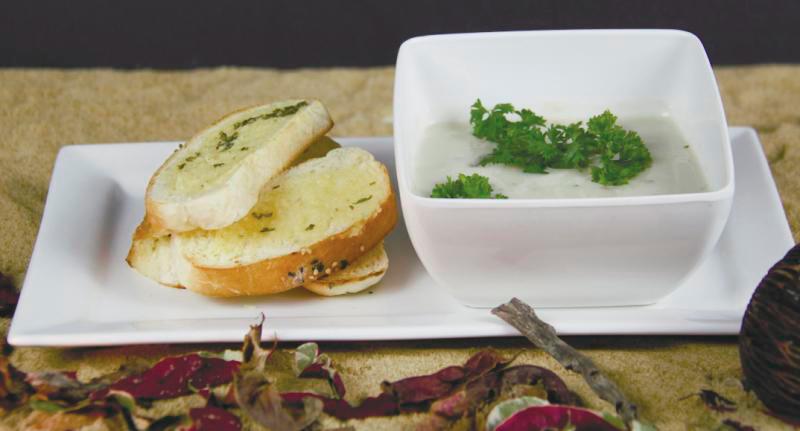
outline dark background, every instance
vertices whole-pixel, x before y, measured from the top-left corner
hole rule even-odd
[[[116,2],[112,0],[40,1],[0,0],[0,67],[75,67],[162,68],[175,69],[227,65],[278,67],[376,66],[394,64],[398,47],[407,38],[425,34],[486,31],[579,28],[678,28],[695,33],[703,42],[713,64],[787,63],[800,61],[800,0],[759,1],[687,0],[658,1],[606,0],[590,1],[366,0],[244,1],[162,1]]]

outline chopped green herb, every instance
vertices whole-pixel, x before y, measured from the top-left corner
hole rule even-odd
[[[196,152],[194,155],[186,157],[186,159],[184,159],[184,166],[185,164],[186,163],[191,162],[197,159],[201,154],[200,152]]]
[[[53,401],[36,399],[33,399],[28,402],[28,406],[34,410],[43,411],[49,413],[55,413],[67,410],[67,407]]]
[[[373,195],[369,195],[369,196],[361,198],[354,202],[353,203],[352,205],[357,205],[367,201],[371,199]]]
[[[230,149],[234,145],[234,141],[238,138],[238,132],[235,132],[228,136],[225,132],[221,131],[219,134],[219,141],[215,148],[221,151],[226,151]]]
[[[249,147],[243,146],[245,147],[241,147],[240,150],[240,151],[244,151],[249,150]]]
[[[276,185],[272,187],[273,190],[277,189],[281,186],[280,185]]]
[[[185,167],[186,163],[184,163],[186,162],[182,163],[178,165],[178,169],[181,170]]]
[[[453,180],[448,175],[446,183],[435,184],[430,197],[437,198],[469,198],[492,199],[507,199],[507,196],[500,194],[496,194],[492,196],[493,189],[489,182],[489,178],[476,174],[468,176],[464,174],[459,174],[457,180]]]
[[[315,226],[315,224],[309,224],[306,228],[305,230],[308,231],[313,230]]]
[[[251,117],[242,121],[234,123],[234,130],[236,130],[242,127],[252,123],[256,121],[259,117]]]
[[[214,169],[215,168],[223,166],[226,163],[215,163],[217,164],[213,164]]]
[[[242,127],[252,123],[260,119],[265,120],[267,119],[283,117],[295,114],[301,108],[309,104],[305,101],[301,101],[294,105],[288,106],[283,108],[279,108],[271,112],[256,116],[234,123],[234,130],[237,130]]]
[[[593,181],[605,185],[623,185],[652,165],[652,156],[637,133],[623,128],[616,123],[617,117],[607,110],[601,114],[590,118],[585,127],[581,121],[567,125],[553,124],[547,126],[544,118],[527,109],[517,110],[510,104],[498,104],[488,111],[478,99],[471,107],[470,121],[475,136],[497,144],[493,151],[479,160],[479,165],[502,164],[519,167],[526,173],[547,173],[547,168],[564,169],[590,169]],[[508,120],[509,115],[519,117],[516,121]]]
[[[368,184],[371,186],[376,184],[376,181],[373,181]]]
[[[683,145],[685,146],[682,148],[687,149],[689,148],[689,145]]]
[[[254,212],[250,214],[255,218],[259,220],[263,218],[267,218],[272,216],[274,214],[271,212],[266,212],[262,213],[256,212]]]
[[[263,233],[271,232],[275,230],[275,228],[265,227],[261,229],[260,232]]]

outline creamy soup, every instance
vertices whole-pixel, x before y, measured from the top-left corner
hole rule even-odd
[[[708,190],[708,185],[694,152],[670,117],[641,117],[620,121],[621,126],[639,133],[650,152],[653,160],[652,166],[635,177],[628,184],[620,186],[606,186],[592,182],[590,170],[579,171],[572,169],[549,169],[547,174],[524,173],[519,168],[502,165],[477,166],[481,157],[491,152],[495,144],[472,136],[470,124],[453,122],[433,124],[425,130],[421,145],[416,155],[414,189],[420,195],[429,197],[435,184],[445,182],[447,175],[455,179],[461,173],[468,175],[475,173],[488,177],[495,193],[500,193],[512,198],[570,198],[635,196],[703,192]]]

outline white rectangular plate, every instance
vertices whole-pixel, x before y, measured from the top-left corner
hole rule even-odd
[[[132,232],[143,216],[144,193],[147,180],[178,143],[150,143],[67,146],[60,152],[55,165],[41,227],[8,338],[12,345],[77,346],[153,343],[240,341],[247,329],[264,312],[267,332],[285,341],[420,339],[519,335],[485,309],[466,308],[454,300],[428,276],[413,249],[401,221],[386,242],[391,268],[379,286],[357,295],[328,298],[319,297],[299,289],[275,296],[227,300],[207,298],[187,291],[163,287],[137,274],[124,263]],[[794,243],[757,135],[749,128],[730,129],[736,169],[736,191],[732,213],[718,246],[706,263],[672,294],[655,305],[637,307],[541,309],[539,314],[562,334],[737,334],[746,303],[761,277]],[[391,138],[341,138],[341,144],[358,146],[370,151],[394,172]]]

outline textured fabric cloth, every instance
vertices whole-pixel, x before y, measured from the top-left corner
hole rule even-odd
[[[90,70],[0,70],[0,213],[4,217],[0,227],[0,270],[21,284],[31,253],[44,206],[55,156],[60,147],[67,144],[183,140],[222,115],[243,106],[292,97],[316,97],[328,106],[336,123],[333,136],[391,135],[393,68],[298,70],[286,71],[228,68],[183,72]],[[641,416],[656,423],[660,429],[708,429],[729,418],[763,429],[790,428],[767,415],[754,395],[743,392],[737,345],[735,337],[571,337],[566,340],[589,355],[640,406]],[[729,124],[755,126],[763,143],[796,240],[800,239],[800,103],[800,66],[768,66],[716,68]],[[614,409],[594,396],[580,377],[563,369],[547,356],[521,339],[474,339],[437,341],[329,343],[321,347],[332,354],[346,381],[350,401],[380,392],[380,382],[431,372],[444,366],[462,363],[468,356],[483,347],[494,346],[509,354],[524,351],[517,362],[544,365],[559,373],[591,408]],[[13,364],[24,370],[77,370],[79,378],[86,379],[115,370],[122,363],[139,360],[152,362],[164,356],[199,350],[220,350],[234,345],[176,345],[70,349],[17,348],[10,357]],[[737,412],[722,414],[705,409],[698,397],[682,398],[705,388],[714,390],[739,404]],[[358,429],[412,428],[421,415],[381,418],[349,423]],[[21,427],[24,412],[13,412],[0,421],[0,426]],[[165,409],[179,409],[197,401],[190,397],[172,402]],[[10,319],[0,319],[0,330],[4,336]]]

